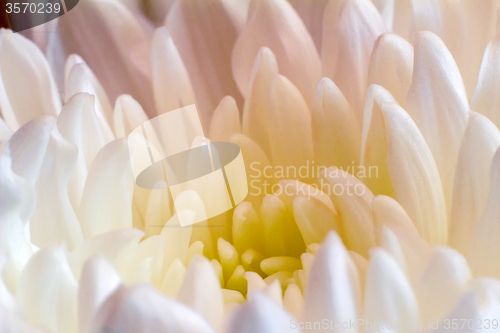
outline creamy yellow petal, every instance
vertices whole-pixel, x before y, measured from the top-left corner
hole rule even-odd
[[[220,102],[215,110],[211,121],[209,135],[211,140],[216,142],[219,141],[229,141],[233,134],[241,133],[241,127],[238,107],[233,97],[229,96],[225,96]]]
[[[234,245],[238,252],[242,254],[248,249],[253,249],[259,252],[263,252],[264,248],[263,225],[251,203],[243,200],[235,209],[233,214],[232,233]]]
[[[233,245],[221,238],[220,237],[217,244],[220,261],[223,269],[223,276],[226,283],[229,279],[238,265],[239,265],[239,258],[238,253]]]
[[[282,256],[280,257],[273,257],[267,258],[261,261],[260,267],[265,274],[270,275],[282,271],[290,272],[290,273],[294,271],[302,268],[301,260],[296,258],[290,257]]]
[[[304,299],[300,289],[297,285],[292,283],[288,285],[285,291],[283,299],[283,304],[284,308],[292,314],[296,319],[300,320],[304,304]]]
[[[167,270],[163,278],[160,290],[169,297],[175,297],[180,289],[186,272],[186,269],[179,258],[175,258],[175,259]]]
[[[389,197],[383,195],[379,195],[374,198],[372,203],[375,232],[375,236],[378,244],[382,228],[385,224],[394,224],[402,226],[412,232],[417,236],[419,235],[418,231],[410,218],[404,209],[397,201]]]
[[[320,167],[326,167],[335,166],[339,168],[347,168],[353,165],[359,165],[359,153],[361,133],[359,124],[355,114],[339,88],[329,78],[322,78],[317,86],[312,106],[312,127],[314,147],[314,155],[316,164]]]
[[[242,265],[239,265],[233,272],[231,276],[228,280],[226,286],[226,288],[237,291],[244,295],[248,294],[247,293],[247,282],[244,276],[245,274],[245,270]]]
[[[366,257],[370,248],[375,245],[375,240],[373,220],[371,210],[373,195],[371,191],[358,179],[346,172],[335,168],[328,168],[323,171],[320,180],[324,186],[329,185],[329,193],[333,203],[337,210],[345,237],[347,247],[357,252]]]

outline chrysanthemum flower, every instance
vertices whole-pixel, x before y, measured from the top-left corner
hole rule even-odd
[[[461,331],[470,332],[499,331],[500,314],[500,97],[500,38],[497,34],[499,6],[496,0],[250,0],[155,0],[135,1],[85,0],[57,21],[21,34],[0,31],[0,267],[0,332],[228,333]],[[250,193],[234,210],[191,226],[181,227],[168,190],[146,190],[134,184],[126,137],[133,129],[159,114],[196,103],[204,129],[211,141],[230,141],[242,147]]]

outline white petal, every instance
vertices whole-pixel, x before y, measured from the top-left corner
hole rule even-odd
[[[453,181],[459,148],[467,122],[469,109],[466,92],[456,63],[444,44],[436,35],[430,32],[424,31],[416,35],[414,44],[415,50],[413,78],[406,105],[408,112],[413,119],[423,135],[432,153],[437,165],[443,186],[448,213],[450,212]]]
[[[493,159],[491,167],[489,193],[483,212],[475,228],[468,256],[468,260],[475,276],[480,276],[485,275],[500,278],[500,245],[497,240],[500,234],[499,222],[500,218],[500,205],[498,205],[500,194],[500,149],[498,149]]]
[[[169,32],[164,26],[156,30],[151,43],[151,61],[152,79],[156,109],[156,114],[160,114],[177,109],[184,106],[195,104],[195,97],[189,76],[176,46],[173,41]]]
[[[352,261],[340,238],[336,233],[330,232],[325,240],[322,244],[317,254],[309,275],[307,286],[305,293],[303,321],[308,322],[320,321],[326,318],[335,322],[345,322],[354,321],[358,318],[360,302],[360,293],[359,278],[353,262]],[[335,330],[332,332],[355,332],[356,330]],[[308,330],[311,332],[320,332],[320,330]]]
[[[90,169],[83,193],[78,215],[83,233],[85,239],[114,229],[124,228],[132,226],[132,207],[133,181],[132,170],[130,164],[127,140],[124,138],[112,142],[101,149],[95,158]]]
[[[51,135],[52,130],[56,124],[56,119],[51,116],[45,116],[34,119],[15,132],[9,141],[9,146],[11,151],[12,161],[12,167],[14,171],[34,185],[39,175],[40,170]]]
[[[424,320],[434,320],[440,318],[449,312],[466,289],[466,283],[470,280],[471,275],[465,259],[461,254],[449,248],[443,247],[436,247],[426,270],[416,283],[414,288],[421,310],[421,315]]]
[[[8,149],[8,144],[2,144],[0,148],[0,188],[0,251],[4,252],[7,259],[2,275],[7,287],[12,291],[16,291],[16,286],[22,269],[32,254],[31,243],[25,236],[26,225],[35,207],[36,193],[32,185],[23,178],[15,174],[11,167],[11,160]]]
[[[164,332],[187,333],[197,332],[198,333],[213,333],[215,332],[205,320],[195,312],[182,304],[167,298],[155,291],[151,286],[145,285],[140,285],[135,287],[128,289],[122,287],[108,298],[101,308],[94,321],[91,328],[86,332],[99,332],[108,330],[123,333],[151,333]]]
[[[200,313],[218,332],[222,328],[224,305],[219,279],[211,264],[206,258],[199,256],[195,256],[191,261],[188,268],[182,285],[176,299]]]
[[[73,172],[69,181],[69,191],[70,199],[74,209],[78,212],[83,192],[89,169],[99,150],[109,142],[105,133],[110,130],[107,123],[102,123],[97,115],[94,105],[94,96],[85,93],[81,93],[74,96],[65,104],[57,121],[57,127],[62,136],[69,142],[74,144],[78,149],[78,158]]]
[[[281,0],[266,0],[264,1],[252,1],[249,8],[248,19],[245,27],[239,36],[235,44],[232,57],[232,67],[235,79],[241,93],[245,96],[249,97],[249,84],[254,60],[261,47],[269,47],[275,55],[282,74],[289,78],[300,91],[309,105],[312,100],[315,86],[320,78],[321,65],[317,50],[312,39],[298,15],[287,1]]]
[[[19,288],[17,296],[20,304],[29,321],[34,324],[46,327],[55,333],[75,332],[77,327],[77,293],[78,285],[69,266],[66,256],[66,250],[62,247],[47,247],[34,254],[30,259],[22,273],[19,283]]]
[[[474,112],[470,112],[468,123],[464,134],[464,138],[460,147],[454,182],[452,208],[450,220],[450,227],[449,238],[450,245],[465,255],[468,253],[475,226],[482,214],[488,195],[490,176],[490,169],[493,157],[500,144],[500,131],[486,117]]]
[[[236,40],[238,31],[221,0],[208,2],[192,0],[190,1],[177,1],[171,8],[166,20],[166,25],[183,61],[191,80],[202,122],[204,128],[208,129],[210,122],[211,115],[222,98],[227,95],[233,96],[237,102],[241,104],[241,98],[231,74],[231,51]],[[203,34],[203,40],[199,39],[201,30]]]
[[[144,111],[142,107],[132,96],[128,95],[122,95],[117,98],[115,105],[113,116],[114,130],[116,138],[122,138],[127,136],[137,127],[148,121],[148,118]]]
[[[98,80],[92,71],[81,57],[77,55],[70,55],[67,60],[64,68],[65,90],[65,103],[74,95],[81,92],[85,92],[95,96],[95,107],[103,127],[112,124],[112,115],[113,109],[106,93]]]
[[[16,130],[20,127],[36,117],[43,115],[57,116],[61,108],[60,97],[46,59],[38,47],[32,42],[18,34],[8,30],[1,30],[0,35],[0,70],[1,74],[0,93],[0,105],[3,118],[12,130]]]
[[[121,278],[113,267],[105,258],[98,256],[88,260],[83,267],[78,292],[78,322],[81,332],[86,332],[94,317],[99,308],[104,302],[121,284]]]
[[[13,134],[12,130],[8,127],[4,120],[0,117],[0,142],[8,140],[12,135]]]
[[[120,2],[108,0],[92,0],[80,4],[77,11],[72,12],[70,17],[61,17],[59,21],[58,30],[67,53],[80,55],[94,72],[108,95],[111,101],[115,100],[119,95],[126,93],[134,96],[143,107],[148,115],[154,116],[154,102],[151,85],[149,62],[150,39],[138,21],[128,9]],[[95,53],[94,50],[102,50]]]
[[[386,33],[380,36],[376,41],[373,47],[373,51],[371,55],[368,77],[368,83],[381,85],[388,90],[400,105],[404,106],[409,88],[412,80],[413,66],[413,47],[406,40],[395,34]]]
[[[56,244],[65,241],[70,251],[83,242],[83,234],[76,214],[69,199],[68,192],[68,185],[71,174],[77,160],[78,150],[76,146],[66,141],[61,135],[57,129],[54,129],[47,148],[45,157],[40,170],[40,175],[35,187],[37,192],[37,199],[35,212],[31,218],[30,223],[31,237],[33,244],[39,247]]]
[[[338,86],[357,115],[358,120],[361,120],[364,96],[368,81],[368,69],[373,45],[378,36],[387,31],[384,22],[374,5],[369,0],[346,0],[340,5],[340,1],[331,1],[325,11],[323,26],[323,43],[321,52],[323,69],[322,74],[332,79]]]
[[[365,314],[367,322],[380,322],[395,323],[418,322],[420,318],[417,301],[410,284],[404,273],[392,257],[386,251],[379,249],[371,250],[370,261],[365,288]],[[396,330],[397,332],[404,331],[404,330]]]
[[[470,102],[470,106],[473,111],[480,113],[487,117],[498,127],[500,127],[500,114],[498,110],[500,106],[500,100],[495,92],[499,90],[496,88],[500,86],[500,66],[498,62],[500,58],[500,36],[498,36],[490,42],[485,50],[479,73],[478,80],[475,90]]]
[[[271,299],[259,292],[255,292],[249,301],[235,311],[230,319],[227,330],[228,333],[253,333],[257,332],[262,333],[275,333],[296,332],[296,330],[292,328],[292,317],[273,301]]]

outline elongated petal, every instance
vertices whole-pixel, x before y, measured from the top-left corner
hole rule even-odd
[[[483,116],[474,112],[470,112],[468,123],[464,134],[464,138],[460,147],[454,183],[452,207],[450,222],[449,243],[464,255],[468,253],[475,226],[481,215],[487,200],[490,181],[490,169],[493,157],[500,144],[500,133],[493,123]]]
[[[304,240],[305,244],[308,245],[315,243],[321,243],[330,230],[333,230],[340,234],[344,233],[341,229],[339,220],[337,215],[331,211],[328,207],[319,201],[313,198],[308,198],[304,196],[297,196],[293,201],[293,212],[295,220]]]
[[[303,166],[313,159],[313,148],[311,126],[311,118],[309,110],[306,103],[297,89],[288,79],[280,75],[275,77],[274,82],[271,87],[270,102],[267,114],[269,129],[269,138],[272,164],[285,167],[293,166],[298,167]]]
[[[373,47],[373,51],[371,55],[369,68],[368,79],[368,84],[377,84],[388,90],[400,105],[404,106],[409,88],[412,80],[413,66],[413,47],[404,39],[394,34],[387,33],[380,36],[376,41]]]
[[[500,59],[500,36],[496,36],[488,45],[484,54],[479,73],[478,81],[471,99],[470,105],[472,110],[482,114],[487,117],[498,127],[500,127],[500,113],[497,111],[500,106],[500,100],[495,92],[500,85],[500,67],[498,64],[498,59]]]
[[[228,141],[232,135],[237,133],[241,133],[241,126],[240,122],[239,111],[235,101],[231,96],[225,96],[220,102],[217,108],[214,112],[211,122],[210,127],[210,139],[213,141]]]
[[[312,106],[312,127],[314,147],[314,154],[317,165],[325,167],[335,166],[339,168],[346,168],[350,166],[359,164],[359,153],[361,134],[360,129],[360,125],[356,116],[342,93],[334,83],[329,78],[323,78],[318,84]]]
[[[151,86],[149,60],[150,40],[143,28],[129,10],[120,2],[105,0],[93,0],[80,4],[77,11],[71,11],[70,15],[59,18],[58,30],[67,54],[78,54],[85,59],[88,65],[94,72],[112,101],[120,95],[125,93],[134,96],[144,108],[148,115],[154,116],[154,101]],[[94,50],[101,50],[101,52],[94,52]],[[115,59],[111,62],[107,60]]]
[[[246,96],[243,112],[242,127],[242,133],[256,142],[270,158],[271,154],[271,150],[269,140],[269,129],[267,112],[269,101],[269,95],[271,91],[271,86],[274,81],[274,77],[278,75],[278,70],[276,58],[272,51],[266,47],[262,47],[256,57],[249,81],[249,90]]]
[[[330,232],[318,251],[310,273],[305,294],[304,305],[303,321],[308,322],[321,321],[324,317],[335,322],[347,322],[358,319],[360,300],[360,290],[358,273],[352,261],[339,236],[335,232]],[[342,330],[340,329],[333,332],[355,332],[354,329]],[[311,332],[318,332],[321,330],[308,330]]]
[[[113,116],[114,130],[116,138],[122,138],[127,136],[136,128],[149,120],[142,107],[132,96],[128,95],[122,95],[117,98],[115,105]]]
[[[149,198],[147,204],[147,208],[144,221],[144,230],[146,233],[146,237],[160,234],[162,230],[165,225],[173,215],[173,207],[171,206],[170,199],[169,191],[166,189],[158,189],[150,192]]]
[[[128,267],[121,267],[124,261],[128,264],[130,264],[130,257],[132,254],[130,250],[135,248],[145,233],[136,229],[129,228],[110,231],[88,239],[74,250],[69,256],[69,261],[75,277],[80,277],[84,265],[87,260],[97,255],[100,255],[104,257],[109,261],[118,269],[123,269],[125,272]]]
[[[365,119],[372,119],[370,131],[385,133],[386,151],[383,147],[383,140],[377,144],[382,146],[374,147],[386,152],[387,174],[396,199],[406,211],[422,237],[432,244],[445,244],[447,237],[447,218],[445,201],[437,168],[430,151],[422,135],[413,121],[403,109],[394,103],[383,103],[380,108],[374,108],[372,117],[365,113]]]
[[[71,58],[69,58],[66,65],[67,73],[65,81],[65,102],[67,103],[71,97],[79,93],[87,93],[96,97],[93,100],[97,118],[101,124],[107,139],[111,140],[115,137],[108,125],[112,125],[112,114],[113,110],[105,93],[97,80],[93,75],[92,71],[88,68],[86,64],[78,62],[73,63]],[[101,96],[99,96],[99,88],[100,90]]]
[[[78,55],[72,54],[67,58],[64,70],[64,81],[66,85],[65,88],[68,88],[70,73],[75,66],[79,67],[84,70],[80,77],[80,87],[96,97],[95,104],[96,102],[96,108],[104,114],[105,118],[108,122],[110,122],[113,109],[106,92],[92,70],[88,66],[86,62]],[[66,95],[65,98],[66,102],[71,96]],[[79,87],[77,86],[73,88]]]
[[[83,194],[78,215],[83,232],[84,238],[88,238],[110,230],[128,227],[132,227],[132,210],[133,178],[130,163],[127,142],[125,138],[114,141],[102,148],[94,160],[90,169]]]
[[[290,2],[296,11],[299,15],[310,34],[319,53],[321,49],[322,41],[322,24],[324,11],[329,1],[319,1],[297,0],[290,0]]]
[[[85,264],[83,268],[78,291],[78,321],[81,332],[86,332],[99,308],[104,302],[121,284],[121,278],[111,264],[105,259],[99,256],[88,260]]]
[[[330,196],[339,216],[346,240],[347,247],[357,252],[367,258],[369,248],[375,245],[375,239],[373,221],[371,209],[373,197],[373,193],[358,179],[346,172],[335,168],[329,168],[322,171],[320,178],[321,186],[328,186]]]
[[[151,63],[152,79],[156,109],[156,114],[160,114],[177,109],[184,106],[195,104],[195,97],[189,76],[176,46],[173,41],[169,32],[164,26],[156,30],[151,43]]]
[[[306,28],[293,8],[286,0],[267,0],[263,1],[257,0],[250,3],[248,19],[245,27],[239,36],[234,47],[232,58],[232,67],[235,79],[242,94],[247,97],[249,92],[248,87],[251,75],[251,71],[255,57],[261,47],[265,46],[270,48],[276,56],[281,73],[291,80],[295,84],[309,105],[312,100],[315,86],[320,78],[320,60],[313,41]]]
[[[227,332],[230,333],[252,333],[256,332],[263,333],[276,333],[295,332],[291,324],[293,322],[292,317],[272,300],[260,292],[255,292],[250,300],[241,307],[235,311],[228,325]]]
[[[223,301],[222,294],[218,277],[209,261],[205,258],[200,256],[194,256],[188,268],[182,285],[176,299],[200,313],[218,332],[222,326],[223,312]]]
[[[108,124],[100,120],[96,113],[94,101],[95,97],[85,93],[81,93],[74,96],[65,104],[58,119],[57,124],[58,129],[62,136],[69,142],[74,144],[78,149],[78,158],[76,162],[75,168],[71,175],[69,182],[69,191],[70,199],[74,209],[78,212],[83,192],[89,169],[99,150],[110,141],[105,132],[111,133]]]
[[[0,167],[2,171],[0,173],[0,251],[4,252],[7,260],[3,268],[2,273],[3,279],[6,285],[10,290],[15,291],[18,279],[24,266],[32,254],[31,244],[30,240],[26,238],[25,231],[26,225],[35,207],[36,193],[33,187],[28,181],[14,173],[12,167],[12,160],[9,154],[8,144],[0,145]]]
[[[448,214],[451,209],[451,200],[454,174],[459,148],[467,122],[469,109],[466,92],[457,65],[441,39],[431,32],[424,31],[417,34],[414,42],[415,52],[413,79],[408,96],[407,104],[407,111],[413,119],[423,135],[432,153],[439,171],[445,196]]]
[[[387,30],[379,13],[370,0],[345,0],[339,8],[339,1],[331,1],[326,10],[323,23],[323,42],[321,54],[323,68],[322,75],[332,79],[338,86],[355,112],[359,121],[361,120],[363,104],[362,103],[368,81],[368,70],[372,49],[377,37]]]
[[[31,120],[42,115],[58,116],[61,108],[59,94],[46,59],[42,53],[35,44],[18,34],[8,30],[1,30],[0,35],[0,71],[1,75],[0,92],[0,105],[3,118],[12,130],[16,130]]]
[[[182,227],[181,229],[178,215],[176,213],[165,225],[160,234],[165,241],[164,254],[164,262],[163,266],[165,271],[169,267],[177,257],[184,263],[186,260],[188,250],[192,234],[192,226]],[[189,217],[182,217],[187,219]]]
[[[375,236],[378,243],[378,241],[382,228],[385,224],[392,224],[399,225],[405,228],[411,232],[418,236],[419,234],[413,222],[408,215],[404,209],[397,201],[389,197],[383,195],[379,195],[374,198],[372,203],[373,213],[374,226],[375,230]]]
[[[421,310],[421,315],[424,320],[435,320],[441,318],[449,312],[457,302],[466,289],[471,276],[468,266],[464,257],[454,250],[443,247],[436,247],[426,270],[415,286],[415,291]]]
[[[8,140],[12,135],[13,134],[12,130],[8,127],[4,120],[0,116],[0,142]]]
[[[64,247],[48,247],[39,251],[31,257],[22,273],[19,284],[19,291],[17,296],[20,304],[29,321],[32,323],[45,327],[56,333],[72,332],[76,330],[77,326],[77,299],[78,285],[74,277],[67,260]]]
[[[221,0],[203,1],[190,0],[176,2],[171,8],[166,20],[166,26],[181,56],[192,83],[198,105],[200,110],[201,120],[204,128],[208,129],[211,116],[221,99],[227,95],[233,96],[237,102],[241,104],[241,97],[231,75],[231,53],[238,34],[237,28],[232,21],[230,16]],[[203,31],[204,39],[200,40],[199,31]]]
[[[195,312],[179,302],[169,299],[160,294],[150,286],[146,285],[141,285],[128,289],[123,287],[119,289],[107,299],[98,313],[88,333],[109,330],[124,333],[134,333],[138,332],[147,333],[165,332],[188,333],[194,332],[205,333],[213,333],[215,332],[208,322]]]
[[[37,198],[36,208],[34,213],[30,220],[31,239],[33,243],[39,247],[57,244],[65,240],[69,250],[73,250],[78,245],[83,242],[83,234],[76,214],[72,207],[68,194],[68,185],[70,176],[77,161],[78,153],[77,147],[64,139],[57,129],[54,129],[46,151],[46,155],[42,164],[40,171],[40,176],[36,184]]]
[[[34,185],[39,175],[41,166],[43,162],[48,144],[50,140],[52,131],[56,123],[56,119],[51,116],[44,116],[35,119],[26,124],[14,133],[9,142],[9,146],[11,151],[12,161],[12,168],[14,172],[27,180]]]
[[[500,259],[497,259],[500,253],[497,249],[500,245],[497,240],[500,231],[498,222],[500,218],[500,206],[497,204],[500,197],[500,150],[496,150],[491,167],[489,193],[483,212],[475,228],[468,256],[468,261],[475,276],[480,276],[485,275],[500,278]]]
[[[394,259],[386,252],[380,249],[374,249],[371,253],[365,288],[365,308],[364,312],[367,322],[381,322],[396,323],[419,322],[419,311],[416,298],[412,290],[410,283]]]
[[[244,201],[235,208],[233,215],[232,233],[233,237],[233,242],[239,254],[243,254],[248,249],[253,249],[259,252],[264,252],[264,240],[262,230],[262,224],[255,210],[250,202]]]

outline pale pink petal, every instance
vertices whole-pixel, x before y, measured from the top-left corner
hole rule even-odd
[[[230,96],[225,96],[220,102],[213,115],[211,121],[209,135],[211,140],[216,142],[219,141],[229,141],[232,135],[241,133],[241,126],[239,112],[238,108],[234,99]]]
[[[355,112],[359,121],[362,117],[363,100],[368,83],[368,72],[370,57],[374,43],[380,34],[388,31],[379,13],[370,0],[346,0],[341,4],[337,1],[331,1],[327,7],[324,17],[323,26],[323,44],[321,53],[323,66],[322,71],[323,76],[331,78],[338,86]]]
[[[323,32],[322,27],[323,15],[326,7],[329,1],[327,0],[309,1],[311,0],[288,0],[297,12],[304,23],[310,34],[319,53],[321,49],[322,41],[322,36]]]
[[[142,107],[132,96],[128,95],[122,95],[117,98],[115,105],[113,116],[114,130],[116,138],[122,138],[127,136],[136,128],[149,120]]]
[[[232,68],[237,85],[242,95],[248,98],[252,69],[255,58],[262,47],[269,47],[276,56],[280,72],[288,78],[299,90],[309,105],[312,101],[315,87],[320,78],[321,72],[321,65],[317,50],[312,39],[303,23],[291,5],[286,0],[253,0],[250,4],[247,23],[245,27],[239,36],[235,44],[232,55]]]
[[[196,103],[195,97],[189,76],[178,50],[169,32],[164,26],[156,30],[151,43],[151,67],[153,88],[157,115]]]
[[[144,107],[147,115],[154,116],[154,102],[151,85],[149,62],[150,39],[138,21],[126,7],[118,1],[104,0],[91,0],[79,4],[78,9],[63,16],[59,19],[58,31],[61,36],[67,54],[79,54],[94,72],[112,101],[122,94],[130,94]]]
[[[228,94],[241,104],[241,98],[231,74],[231,52],[237,37],[238,31],[221,0],[207,2],[194,0],[178,1],[171,7],[166,20],[166,26],[181,56],[192,84],[203,126],[207,130],[210,123],[211,116],[220,100]],[[200,32],[203,32],[203,38],[200,38]]]

